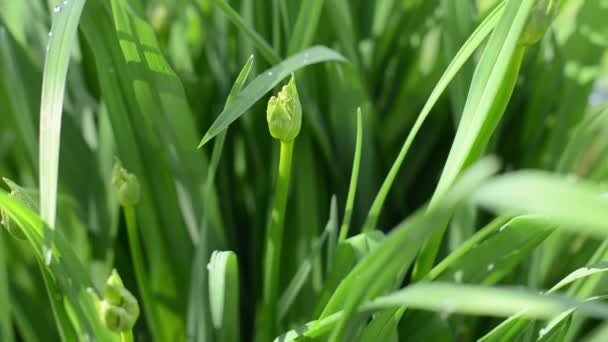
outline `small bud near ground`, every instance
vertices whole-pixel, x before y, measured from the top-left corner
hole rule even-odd
[[[140,190],[140,185],[136,176],[128,172],[123,168],[119,162],[117,162],[114,167],[112,177],[112,187],[118,201],[121,206],[135,206],[139,202],[141,189]]]
[[[97,306],[101,320],[106,327],[111,330],[117,332],[123,332],[131,330],[139,317],[140,311],[138,301],[124,286],[121,279],[116,270],[113,270],[106,283],[106,287],[103,294],[103,299],[97,298]]]
[[[294,73],[292,73],[289,83],[283,87],[277,96],[272,96],[268,102],[267,113],[267,120],[270,133],[272,137],[284,142],[289,142],[294,140],[297,136],[301,128],[302,114],[302,110],[296,86]]]
[[[531,11],[523,33],[519,41],[519,44],[525,46],[533,45],[540,41],[548,29],[557,13],[558,5],[556,0],[537,0],[533,6]]]

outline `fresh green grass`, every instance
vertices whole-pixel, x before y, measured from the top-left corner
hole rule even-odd
[[[312,341],[608,341],[608,139],[608,2],[604,0],[303,0],[65,0],[0,1],[0,174],[6,184],[0,192],[3,227],[0,231],[0,341]]]

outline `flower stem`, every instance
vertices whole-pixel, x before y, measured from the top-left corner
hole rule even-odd
[[[146,314],[150,329],[155,340],[164,335],[159,335],[161,328],[160,323],[156,316],[156,312],[153,308],[151,293],[148,286],[146,271],[138,232],[135,210],[134,206],[123,206],[127,229],[130,250],[132,258],[137,284],[143,301],[142,306]]]
[[[125,331],[120,334],[121,338],[121,342],[134,342],[134,340],[132,330],[129,330]]]
[[[267,234],[264,265],[263,311],[265,314],[265,322],[263,332],[265,340],[269,340],[276,333],[277,325],[277,304],[280,266],[281,250],[284,228],[285,214],[291,169],[293,150],[293,141],[281,141],[278,174],[273,207],[271,214],[271,222]]]

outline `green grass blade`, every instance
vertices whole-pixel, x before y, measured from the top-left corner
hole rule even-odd
[[[102,325],[89,290],[92,286],[82,265],[61,231],[55,235],[52,248],[54,262],[47,266],[40,264],[50,297],[54,301],[55,309],[58,314],[57,321],[63,338],[67,340],[83,339],[92,336],[109,341],[118,341],[118,335],[110,331]],[[36,256],[41,260],[46,252],[43,223],[42,219],[23,204],[11,198],[4,192],[0,190],[0,205],[19,226],[27,238]]]
[[[205,134],[199,146],[200,148],[236,120],[248,109],[267,93],[293,72],[306,66],[322,62],[335,61],[345,62],[345,60],[341,55],[334,51],[322,46],[316,46],[292,56],[275,66],[265,71],[257,77],[240,93],[236,96],[231,104],[225,108]]]
[[[247,24],[235,10],[224,0],[215,0],[215,4],[221,9],[232,22],[236,26],[251,39],[262,55],[270,64],[277,64],[281,59],[280,55],[274,50],[272,46],[265,41],[263,37],[258,34],[251,26]]]
[[[45,60],[40,108],[40,139],[39,143],[40,191],[40,210],[41,216],[51,230],[54,229],[56,214],[56,206],[59,160],[59,154],[61,123],[65,86],[70,56],[76,40],[76,33],[85,2],[85,0],[72,0],[65,5],[61,4],[54,7],[54,14],[53,25],[49,34],[48,48]],[[49,264],[51,252],[45,256],[45,261]]]
[[[219,252],[215,251],[212,255],[208,266],[209,278],[209,299],[211,314],[214,326],[218,330],[217,341],[227,342],[236,341],[240,338],[239,280],[238,261],[236,255],[230,251]]]
[[[540,295],[534,291],[509,288],[490,287],[477,285],[457,285],[445,283],[422,283],[410,286],[390,294],[379,297],[361,306],[359,312],[370,312],[402,306],[448,314],[456,313],[470,315],[505,317],[525,310],[525,316],[529,318],[546,319],[550,318],[574,307],[583,314],[592,317],[604,319],[608,316],[608,306],[604,304],[577,301],[564,296],[554,295]],[[343,310],[334,314],[291,331],[276,339],[282,342],[293,341],[308,337],[319,337],[326,333],[344,314]]]
[[[339,241],[344,241],[348,235],[348,231],[350,227],[353,209],[359,177],[359,171],[361,159],[362,141],[363,128],[362,123],[362,116],[361,109],[358,107],[357,114],[357,135],[356,144],[350,183],[347,198],[344,215],[340,229]]]
[[[485,49],[480,61],[475,71],[461,120],[458,127],[454,141],[430,204],[431,208],[441,198],[446,190],[461,171],[465,167],[479,158],[484,151],[489,140],[501,119],[512,94],[526,48],[520,41],[535,1],[527,1],[511,0],[506,3],[505,10]],[[445,230],[445,226],[428,241],[416,263],[414,279],[421,279],[432,267],[439,249]]]
[[[601,190],[591,182],[573,182],[563,177],[539,171],[521,171],[495,178],[481,187],[475,194],[475,201],[484,207],[499,212],[514,214],[527,214],[544,215],[549,220],[559,224],[558,228],[605,237],[608,233],[608,202],[601,195]]]
[[[323,9],[324,0],[312,0],[310,1],[305,1],[301,2],[295,25],[288,46],[288,54],[291,55],[309,46],[313,42],[314,34],[317,28],[321,15],[322,7]]]

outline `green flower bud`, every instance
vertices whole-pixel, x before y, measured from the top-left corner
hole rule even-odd
[[[267,110],[267,120],[271,136],[276,139],[287,142],[294,140],[299,133],[301,127],[302,115],[302,111],[293,73],[290,82],[281,89],[277,96],[274,96],[269,100]]]
[[[118,161],[114,167],[112,177],[112,186],[115,194],[120,205],[125,206],[135,206],[139,202],[140,196],[140,185],[136,176],[127,172],[127,170],[122,167]]]
[[[558,6],[557,5],[557,0],[537,0],[534,4],[521,37],[518,44],[526,46],[535,44],[541,40],[557,13]]]
[[[15,221],[11,219],[7,211],[3,207],[0,211],[0,221],[5,227],[10,234],[12,236],[17,239],[22,240],[28,239],[21,229]],[[22,190],[12,190],[8,197],[10,197],[25,204],[29,209],[35,210],[35,206],[26,194],[24,194]]]
[[[121,332],[131,330],[139,317],[140,311],[138,303],[136,299],[124,286],[121,279],[116,270],[113,270],[110,276],[106,282],[106,287],[104,291],[103,300],[98,301],[97,305],[100,317],[104,325],[109,329],[116,332]]]

